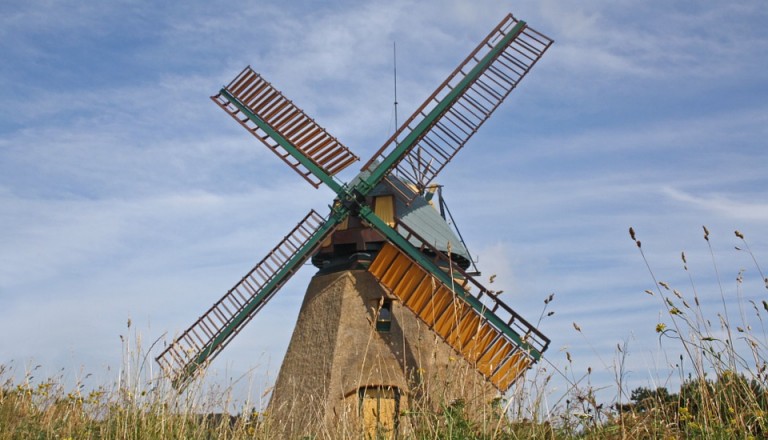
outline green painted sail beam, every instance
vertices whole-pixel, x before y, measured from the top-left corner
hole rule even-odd
[[[328,219],[286,263],[284,267],[276,273],[272,280],[268,283],[246,304],[209,344],[200,351],[195,358],[186,365],[182,374],[174,382],[174,387],[185,382],[205,363],[208,358],[215,354],[217,349],[229,339],[248,318],[262,301],[269,297],[277,289],[301,266],[313,249],[323,241],[349,213],[347,209],[342,206],[337,206],[332,211]]]
[[[322,168],[317,165],[291,143],[275,130],[241,103],[224,88],[219,91],[227,100],[235,106],[255,124],[283,148],[293,157],[323,182],[340,195],[345,192],[344,186],[339,183],[331,176],[326,173]]]
[[[390,171],[415,144],[420,140],[423,135],[477,79],[509,44],[513,40],[525,29],[526,23],[521,19],[508,34],[497,43],[459,83],[451,92],[447,94],[403,140],[371,173],[368,178],[358,184],[356,188],[360,193],[364,195],[371,191]]]
[[[469,304],[473,309],[486,319],[500,331],[533,357],[536,361],[540,360],[542,353],[522,339],[510,326],[489,310],[476,298],[466,291],[460,286],[455,284],[448,274],[422,253],[398,232],[383,221],[367,206],[362,206],[359,215],[370,225],[383,234],[386,238],[439,280],[446,286],[453,286],[454,293]]]

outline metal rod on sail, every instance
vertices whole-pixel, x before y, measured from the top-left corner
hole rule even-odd
[[[474,271],[468,273],[473,276],[478,276],[482,274],[477,267],[475,261],[469,251],[469,249],[453,217],[442,195],[442,187],[441,184],[438,188],[438,200],[440,209],[440,213],[444,220],[450,220],[450,225],[452,225],[467,253],[468,258]],[[446,219],[446,212],[448,217]]]

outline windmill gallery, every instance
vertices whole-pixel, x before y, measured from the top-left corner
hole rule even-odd
[[[254,317],[308,259],[318,268],[306,291],[297,322],[269,404],[269,414],[288,439],[311,433],[318,425],[352,421],[373,437],[391,437],[408,429],[398,415],[416,399],[433,403],[456,400],[485,403],[510,387],[547,350],[549,340],[468,273],[469,253],[430,201],[433,180],[534,65],[553,42],[510,14],[502,21],[372,157],[350,183],[342,183],[333,176],[359,159],[252,69],[248,67],[211,99],[316,188],[325,184],[336,193],[327,216],[311,210],[272,251],[156,358],[177,389],[183,389]]]

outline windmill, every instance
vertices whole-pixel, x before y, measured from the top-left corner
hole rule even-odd
[[[459,367],[469,371],[475,391],[505,392],[546,351],[550,340],[464,270],[468,265],[466,250],[423,196],[427,187],[547,50],[552,40],[508,14],[370,159],[352,182],[342,183],[334,176],[359,158],[248,66],[211,99],[317,189],[324,184],[336,193],[327,216],[311,210],[257,265],[184,332],[165,348],[156,359],[175,387],[182,390],[244,327],[308,259],[319,268],[308,289],[270,404],[272,413],[294,418],[294,434],[320,421],[332,422],[344,412],[357,414],[369,433],[398,430],[397,415],[430,373],[429,369],[453,376]]]

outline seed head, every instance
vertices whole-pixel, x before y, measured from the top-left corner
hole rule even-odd
[[[743,240],[744,238],[744,236],[740,231],[736,230],[734,232],[737,237]]]
[[[705,240],[709,241],[709,232],[706,226],[702,226],[704,231],[704,236]]]
[[[636,238],[634,229],[631,226],[629,229],[630,236],[633,241],[635,241],[636,244],[639,249],[641,246],[641,242],[638,240]]]

